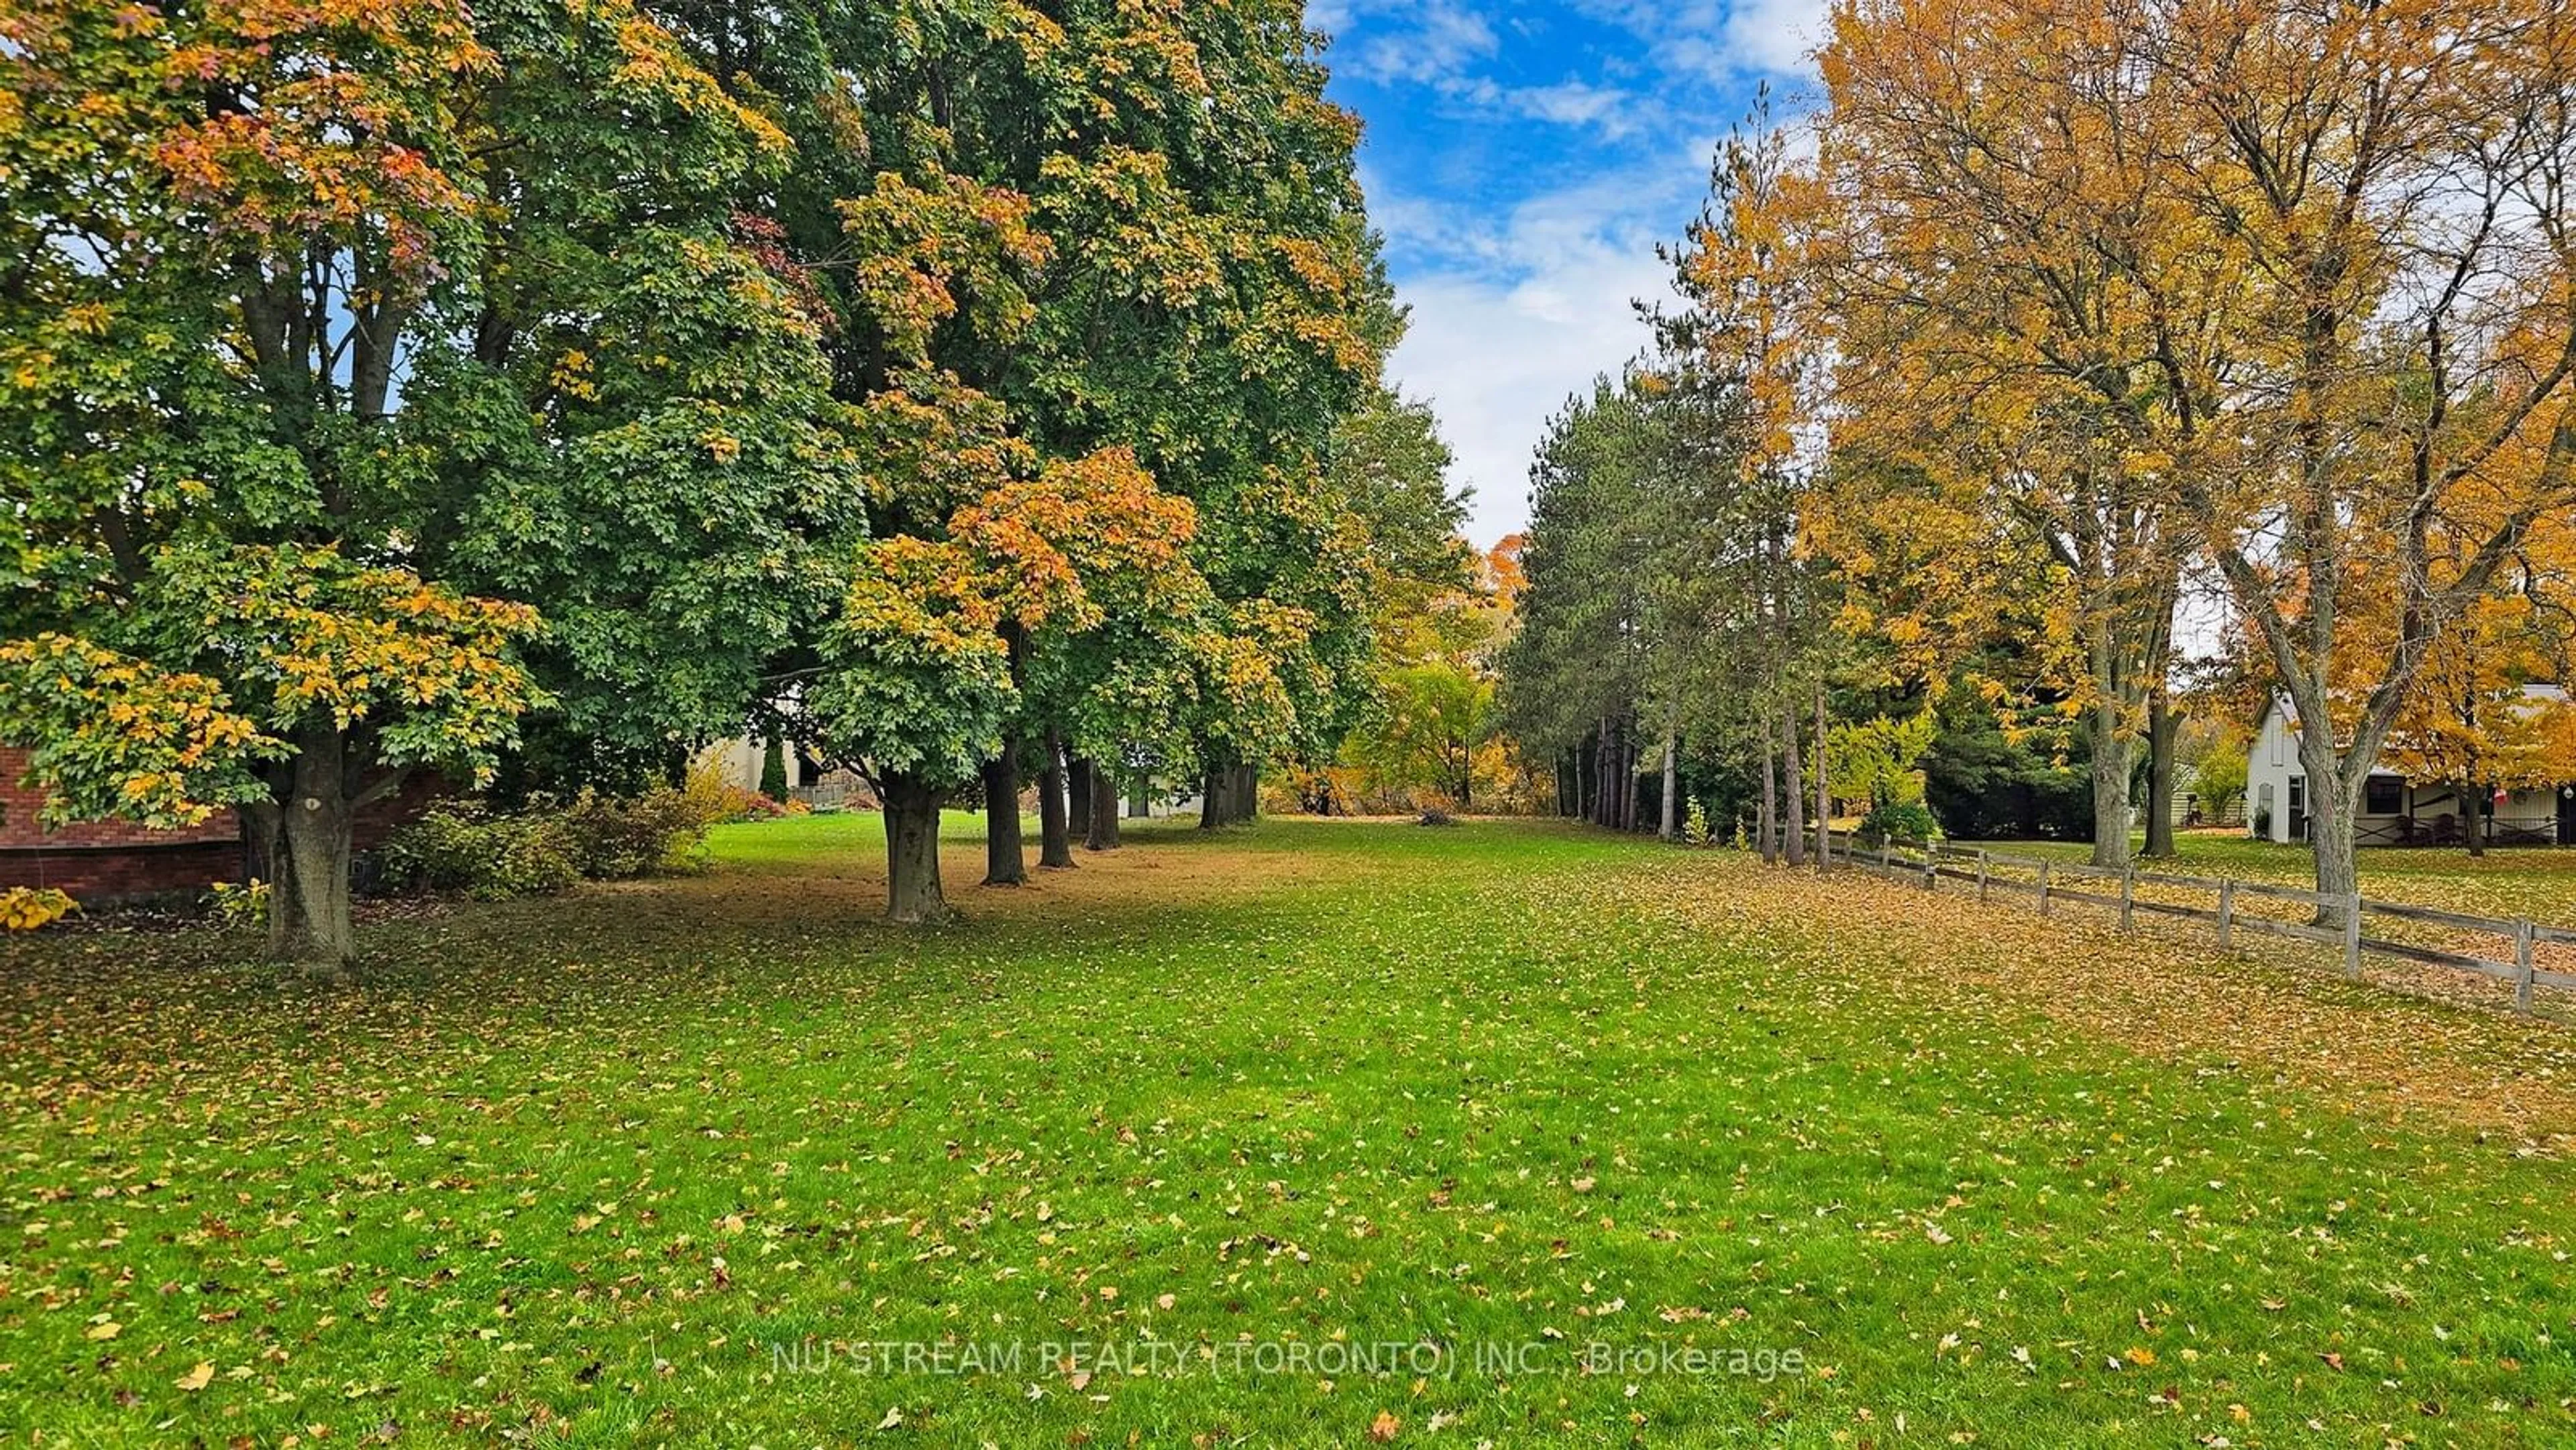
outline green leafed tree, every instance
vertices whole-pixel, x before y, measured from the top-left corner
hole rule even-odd
[[[270,942],[276,955],[335,972],[352,952],[347,875],[355,813],[420,767],[480,775],[553,698],[576,720],[610,696],[639,721],[705,720],[742,695],[739,667],[701,671],[702,612],[747,607],[749,579],[794,575],[800,561],[749,548],[728,509],[815,508],[840,466],[812,357],[813,318],[727,229],[729,192],[786,154],[775,126],[726,98],[673,34],[620,0],[471,10],[450,0],[402,0],[361,10],[261,0],[206,9],[35,1],[0,16],[0,194],[7,277],[0,290],[0,565],[10,584],[0,608],[0,731],[28,747],[56,814],[111,813],[166,823],[239,808],[275,883]]]
[[[1477,751],[1495,736],[1494,682],[1454,660],[1433,660],[1388,670],[1379,717],[1354,734],[1345,754],[1382,781],[1446,795],[1461,810],[1473,807],[1473,773]]]

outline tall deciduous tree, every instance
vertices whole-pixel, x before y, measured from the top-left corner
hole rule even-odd
[[[2338,900],[2355,890],[2354,823],[2365,782],[2439,641],[2497,581],[2534,528],[2576,506],[2576,203],[2566,183],[2576,161],[2576,20],[2554,4],[2418,0],[2402,5],[2171,7],[2139,58],[2189,102],[2183,144],[2160,159],[2163,184],[2201,219],[2213,264],[2245,279],[2248,301],[2227,319],[2227,409],[2181,472],[2214,560],[2304,722],[2300,737],[2319,892]],[[2354,615],[2378,612],[2388,625],[2371,637],[2353,629]],[[2213,392],[2206,378],[2177,373],[2175,391]]]
[[[680,376],[666,355],[634,360],[651,382],[594,381],[571,334],[601,328],[639,278],[669,267],[695,289],[754,280],[722,230],[722,194],[738,177],[783,154],[775,129],[727,101],[669,33],[620,2],[477,13],[441,0],[405,0],[360,11],[271,0],[209,8],[97,7],[40,0],[0,18],[6,274],[0,285],[0,465],[12,586],[0,617],[11,666],[0,708],[62,808],[178,821],[232,803],[257,827],[273,877],[272,951],[332,971],[350,954],[347,872],[354,812],[417,766],[486,770],[542,693],[522,661],[531,647],[603,660],[579,617],[535,647],[536,616],[480,568],[436,499],[523,437],[683,493],[773,440],[740,441],[737,403],[770,379]],[[466,368],[498,331],[541,324],[508,294],[534,276],[560,351]],[[754,300],[725,319],[733,333],[797,342],[798,314]],[[580,531],[614,517],[614,499],[486,522]],[[509,427],[535,373],[552,373],[564,410]],[[527,369],[518,388],[489,385],[515,364]]]
[[[1878,516],[1892,488],[1915,519],[1942,510],[1959,516],[1944,532],[1989,532],[2022,546],[2011,571],[2045,586],[2023,654],[2033,684],[2074,700],[2086,714],[2093,771],[2094,863],[2117,866],[2128,858],[2131,764],[2168,666],[2175,600],[2194,531],[2172,472],[2204,418],[2207,376],[2178,391],[2160,360],[2169,348],[2200,355],[2234,296],[2236,279],[2203,259],[2202,221],[2161,187],[2176,97],[2134,63],[2146,20],[2139,8],[1946,0],[1866,0],[1843,7],[1821,61],[1830,96],[1819,154],[1830,222],[1822,325],[1835,336],[1840,360],[1834,440],[1847,515]],[[1938,679],[2010,616],[1999,609],[2027,591],[1993,576],[1990,548],[1931,557],[1887,591],[1910,602],[1872,621],[1929,659],[1926,676]],[[1866,580],[1880,562],[1864,540],[1840,536],[1848,568]],[[1958,630],[1960,615],[1981,616],[1977,631]]]
[[[1098,621],[1010,622],[1014,691],[981,773],[993,803],[1013,798],[1024,745],[1053,734],[1114,782],[1142,761],[1170,759],[1168,728],[1188,721],[1186,755],[1221,752],[1229,769],[1322,729],[1350,694],[1337,665],[1365,657],[1364,602],[1348,584],[1348,510],[1321,492],[1315,464],[1337,418],[1359,401],[1395,323],[1350,168],[1356,125],[1321,97],[1323,74],[1297,5],[1278,0],[1211,6],[965,4],[920,0],[875,11],[682,5],[689,27],[747,99],[781,104],[800,162],[771,202],[789,256],[810,262],[847,324],[830,342],[840,393],[901,437],[917,432],[928,446],[881,450],[869,520],[877,536],[942,537],[950,512],[1002,477],[1125,448],[1164,491],[1200,505],[1186,567],[1213,590],[1188,618],[1125,615],[1126,592],[1104,588]],[[992,809],[987,850],[997,880],[1017,874],[1016,811]],[[1011,267],[984,266],[999,223],[1035,244]],[[1018,457],[954,452],[927,441],[944,432],[998,441]],[[888,328],[877,314],[918,302],[922,326]],[[1115,788],[1086,792],[1114,813]],[[851,247],[886,264],[846,261]]]

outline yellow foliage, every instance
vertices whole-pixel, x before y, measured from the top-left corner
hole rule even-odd
[[[60,890],[19,886],[0,890],[0,930],[19,932],[39,929],[78,911],[78,905],[72,897]]]

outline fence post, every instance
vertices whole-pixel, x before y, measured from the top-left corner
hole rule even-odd
[[[1923,887],[1928,893],[1937,891],[1939,868],[1935,845],[1927,841],[1924,845],[1924,864]]]
[[[2343,932],[2344,967],[2347,978],[2358,978],[2361,970],[2361,951],[2360,944],[2362,905],[2363,897],[2356,890],[2347,901],[2347,914]]]
[[[2049,861],[2043,860],[2039,866],[2038,883],[2040,915],[2049,915],[2051,910],[2050,893],[2051,868]]]
[[[2120,886],[2120,927],[2124,932],[2133,929],[2134,865],[2124,865]]]
[[[1978,848],[1976,857],[1977,865],[1977,900],[1981,905],[1988,900],[1988,883],[1989,869],[1987,853],[1984,848]]]
[[[2218,914],[2217,941],[2221,949],[2232,949],[2235,883],[2232,878],[2223,878],[2220,883]]]
[[[2516,922],[2515,937],[2516,1010],[2527,1015],[2532,1009],[2535,970],[2533,954],[2535,929],[2532,921],[2526,918]]]

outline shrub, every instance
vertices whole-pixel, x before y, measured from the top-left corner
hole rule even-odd
[[[729,784],[724,790],[719,820],[729,822],[775,819],[790,814],[788,803],[770,797],[764,794]]]
[[[772,733],[766,739],[759,789],[761,794],[774,801],[785,802],[789,795],[784,743],[779,735]]]
[[[1704,803],[1696,797],[1690,799],[1682,828],[1682,839],[1685,844],[1696,846],[1711,844],[1709,817]]]
[[[707,825],[809,814],[812,808],[800,800],[775,798],[729,781],[722,770],[708,764],[692,765],[677,793],[685,803],[679,810]]]
[[[1873,846],[1890,840],[1930,842],[1940,837],[1938,824],[1929,809],[1921,803],[1880,800],[1875,803],[1859,824],[1860,837]]]
[[[660,871],[694,869],[703,863],[706,828],[717,820],[734,818],[745,796],[777,811],[777,805],[714,777],[694,774],[680,786],[657,786],[636,796],[610,796],[588,788],[566,806],[539,804],[520,812],[499,813],[476,803],[443,803],[391,834],[378,854],[384,883],[389,890],[460,892],[486,900],[563,891],[580,879],[628,879]]]
[[[79,911],[78,904],[71,896],[57,889],[18,886],[0,890],[0,929],[11,931],[34,931]]]
[[[618,798],[587,790],[560,813],[567,847],[581,876],[593,879],[626,879],[671,869],[693,869],[703,863],[706,828],[717,820],[725,802],[685,787],[658,786],[635,797]]]
[[[227,927],[266,925],[271,895],[270,884],[255,878],[246,883],[217,882],[213,884],[207,898],[207,904],[218,922]]]
[[[571,831],[561,814],[540,812],[501,816],[475,804],[440,804],[389,835],[381,852],[387,881],[419,890],[464,893],[482,901],[561,892],[581,879]]]

